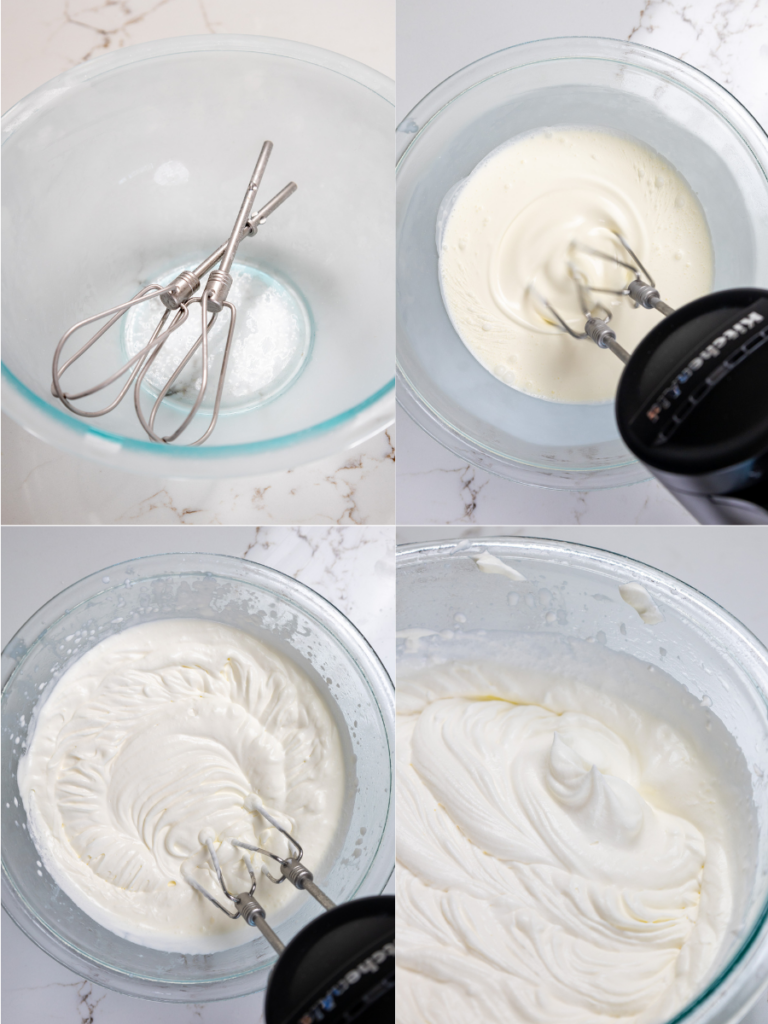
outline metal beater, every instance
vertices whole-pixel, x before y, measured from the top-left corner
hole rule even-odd
[[[590,293],[597,292],[629,297],[638,306],[648,309],[656,309],[665,316],[671,315],[675,310],[662,300],[652,277],[620,233],[613,233],[633,263],[630,263],[615,256],[576,242],[571,243],[569,253],[580,251],[615,264],[632,272],[635,277],[622,289],[610,289],[590,285],[585,276],[569,257],[568,270],[577,290],[581,310],[586,320],[584,332],[576,333],[566,322],[545,296],[541,295],[532,284],[528,286],[528,291],[549,313],[555,320],[546,319],[574,338],[581,339],[588,338],[602,348],[607,348],[625,364],[629,361],[629,354],[618,342],[615,332],[610,328],[611,312],[603,305],[590,299]]]
[[[294,182],[289,183],[252,217],[251,212],[273,145],[268,140],[263,145],[229,239],[193,270],[183,271],[166,287],[153,283],[143,288],[129,301],[78,322],[63,335],[54,353],[51,392],[74,414],[89,418],[105,415],[117,407],[134,384],[134,405],[141,424],[152,440],[159,443],[172,443],[185,431],[201,407],[208,385],[208,333],[219,314],[227,307],[231,315],[210,425],[191,446],[200,445],[209,437],[217,423],[236,320],[236,308],[227,299],[232,283],[231,270],[238,247],[245,237],[255,235],[262,224],[297,188]],[[91,388],[75,393],[65,392],[61,382],[62,374],[79,359],[132,307],[158,297],[166,308],[148,343],[116,372]],[[186,321],[193,302],[201,305],[201,332],[160,392],[147,419],[141,407],[141,387],[148,372],[168,338]],[[178,428],[166,436],[159,436],[153,427],[161,403],[198,349],[202,349],[201,384],[192,409]],[[108,387],[130,370],[130,376],[115,399],[102,409],[90,411],[77,408],[73,403]],[[107,322],[86,342],[60,366],[61,355],[65,345],[77,330],[106,318]],[[206,273],[208,277],[202,296],[194,296]],[[174,311],[175,315],[166,328],[166,323]]]
[[[237,894],[230,892],[225,884],[219,860],[211,837],[205,837],[204,842],[224,896],[234,904],[234,912],[230,911],[193,878],[185,874],[185,880],[229,917],[234,920],[240,917],[250,926],[258,928],[273,948],[280,954],[285,946],[266,921],[265,911],[254,895],[257,884],[257,879],[246,856],[242,859],[248,871],[252,884],[248,892]],[[262,866],[262,873],[276,885],[288,880],[296,889],[307,891],[326,910],[332,910],[337,906],[316,884],[312,873],[302,862],[303,850],[298,842],[265,810],[254,802],[253,807],[275,828],[284,836],[295,852],[290,858],[283,858],[270,851],[239,840],[230,840],[232,846],[267,856],[280,865],[281,878],[275,878]]]
[[[727,289],[700,297],[675,310],[662,301],[653,279],[621,234],[614,232],[628,260],[573,242],[570,249],[613,262],[631,272],[632,280],[622,289],[597,288],[569,259],[568,270],[575,284],[586,323],[584,332],[576,333],[553,306],[530,285],[528,291],[545,312],[540,315],[574,338],[589,338],[618,356],[626,365],[621,374],[615,399],[615,415],[621,438],[631,452],[699,522],[709,524],[764,525],[768,523],[768,422],[763,387],[768,375],[768,291],[751,287]],[[592,291],[630,297],[639,307],[658,310],[666,318],[655,325],[629,356],[609,326],[610,311],[590,297]]]
[[[281,877],[275,877],[263,866],[261,870],[275,885],[285,881],[310,893],[325,911],[303,926],[286,945],[267,923],[264,909],[255,897],[257,879],[245,853],[243,857],[251,880],[250,890],[238,894],[228,891],[212,836],[201,834],[224,897],[232,905],[231,910],[186,873],[184,878],[198,891],[231,919],[241,918],[250,926],[257,928],[279,956],[270,972],[264,1004],[265,1024],[311,1024],[320,1020],[327,1024],[390,1024],[394,1019],[395,955],[394,896],[367,896],[337,905],[315,884],[312,873],[302,862],[303,848],[282,826],[251,798],[249,805],[284,836],[292,853],[286,858],[240,840],[228,840],[233,847],[267,856],[279,865]]]

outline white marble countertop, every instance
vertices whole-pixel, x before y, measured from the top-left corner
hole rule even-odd
[[[695,0],[592,0],[588,3],[571,3],[566,0],[542,0],[529,4],[500,4],[494,0],[474,0],[469,18],[464,0],[411,0],[399,6],[397,28],[397,114],[399,122],[429,90],[453,73],[485,55],[522,42],[553,36],[587,35],[629,39],[664,51],[699,68],[730,90],[764,126],[768,126],[768,91],[765,87],[765,68],[768,61],[768,4],[763,0]],[[398,523],[544,523],[561,524],[596,523],[693,523],[693,519],[655,479],[627,487],[587,492],[540,488],[506,480],[469,465],[429,437],[399,409]]]
[[[397,544],[417,543],[426,541],[504,536],[528,536],[583,544],[615,552],[660,569],[690,585],[716,601],[752,631],[764,644],[768,645],[768,593],[764,582],[768,577],[768,528],[700,526],[688,530],[673,526],[658,526],[652,529],[629,526],[590,527],[585,526],[553,528],[541,527],[402,526],[397,529]],[[768,1024],[768,990],[760,996],[753,1007],[742,1020],[742,1024]]]
[[[8,417],[2,416],[2,522],[6,524],[265,524],[347,524],[392,523],[394,519],[395,461],[395,426],[352,450],[291,470],[244,478],[209,480],[174,480],[134,475],[63,453],[29,435]]]
[[[277,523],[394,523],[394,431],[384,432],[350,450],[292,470],[233,480],[183,481],[136,476],[66,454],[40,441],[3,417],[2,522],[7,523]],[[370,0],[362,18],[357,0],[286,0],[273,4],[257,4],[244,0],[9,0],[3,6],[2,98],[4,111],[42,83],[83,61],[120,47],[172,36],[211,33],[245,33],[289,39],[322,47],[348,56],[393,78],[395,65],[394,26],[395,0]]]
[[[215,527],[178,529],[148,526],[94,529],[76,527],[3,530],[2,646],[36,609],[62,589],[86,575],[132,557],[171,551],[202,551],[236,555],[279,569],[315,589],[348,616],[367,638],[389,672],[394,673],[394,529],[390,527]],[[223,1003],[197,1004],[171,1004],[138,1000],[86,982],[39,950],[4,913],[2,925],[2,1013],[6,1024],[24,1021],[54,1024],[216,1024],[224,1018],[256,1024],[263,1019],[259,993]]]

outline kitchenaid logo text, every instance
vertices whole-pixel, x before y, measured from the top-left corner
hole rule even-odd
[[[298,1020],[296,1024],[315,1024],[325,1018],[326,1014],[334,1010],[336,1006],[336,1000],[345,993],[360,980],[366,974],[376,973],[389,957],[395,957],[395,943],[386,943],[354,968],[346,973],[313,1007]]]
[[[763,322],[765,318],[759,313],[755,311],[742,318],[707,345],[699,354],[690,361],[665,390],[645,415],[653,422],[657,421],[662,412],[670,408],[672,401],[680,397],[681,393],[681,387],[704,365],[707,360],[717,358],[727,343],[736,340],[741,336],[745,334],[753,327]]]

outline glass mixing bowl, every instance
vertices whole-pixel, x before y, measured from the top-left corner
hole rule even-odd
[[[514,136],[550,125],[588,126],[627,133],[656,150],[681,173],[701,201],[715,251],[714,289],[764,284],[768,276],[768,236],[762,227],[768,219],[768,136],[734,97],[702,73],[668,55],[640,45],[608,39],[579,37],[548,39],[519,45],[485,57],[455,74],[422,99],[398,127],[397,212],[397,288],[398,402],[425,431],[464,460],[503,477],[552,487],[590,489],[633,483],[649,476],[619,440],[612,404],[580,405],[547,402],[511,389],[484,369],[461,342],[444,308],[439,285],[436,223],[441,200],[491,151]]]
[[[394,84],[381,74],[350,59],[312,46],[254,36],[214,35],[165,40],[130,47],[75,67],[26,97],[3,117],[3,409],[30,432],[63,450],[137,473],[190,478],[232,477],[289,468],[354,446],[389,425],[394,417],[393,340],[393,196],[391,172]],[[183,266],[192,268],[228,238],[264,139],[275,145],[256,204],[258,208],[292,179],[299,189],[238,251],[235,270],[256,283],[253,302],[271,282],[274,300],[268,311],[246,303],[237,314],[240,330],[257,329],[279,296],[296,314],[303,335],[291,378],[273,380],[271,401],[260,392],[225,406],[211,441],[199,448],[151,443],[136,418],[131,394],[107,416],[88,420],[73,415],[51,395],[51,362],[58,340],[76,321],[129,299],[143,286]],[[62,379],[70,390],[104,379],[126,360],[125,317]],[[200,436],[211,414],[203,411],[182,442]],[[264,359],[281,351],[277,335],[270,335]],[[71,339],[69,355],[90,336],[86,328]]]
[[[716,603],[673,577],[623,556],[580,545],[529,538],[483,538],[473,543],[467,540],[402,546],[397,553],[397,630],[435,630],[419,642],[420,654],[407,653],[408,641],[399,641],[399,663],[417,657],[504,659],[504,646],[521,634],[574,637],[629,654],[667,673],[684,686],[675,713],[684,722],[691,699],[727,729],[743,753],[750,774],[757,827],[753,878],[748,882],[739,929],[731,936],[702,992],[667,1024],[730,1024],[740,1019],[764,987],[768,973],[768,798],[768,651],[753,634]],[[663,621],[650,627],[619,597],[618,586],[633,580],[644,586],[663,615]],[[479,571],[469,555],[488,551],[524,575],[525,582]],[[647,701],[653,714],[653,694],[638,698]]]
[[[17,783],[17,764],[27,745],[27,733],[34,710],[67,668],[102,639],[139,623],[166,618],[188,617],[219,621],[244,630],[284,653],[307,672],[333,715],[342,737],[347,781],[344,812],[332,855],[316,871],[318,883],[336,903],[382,892],[394,866],[394,828],[391,780],[392,774],[394,698],[391,680],[372,649],[345,616],[311,589],[278,571],[235,557],[200,554],[169,554],[135,559],[87,577],[49,600],[18,632],[3,652],[2,767],[3,905],[22,930],[48,954],[83,977],[127,994],[168,1001],[198,1002],[235,997],[264,988],[276,954],[261,936],[233,949],[208,955],[186,955],[162,952],[124,940],[96,923],[65,896],[42,866],[29,834]],[[319,911],[316,903],[304,895],[270,920],[285,943]],[[313,870],[310,850],[305,853]]]

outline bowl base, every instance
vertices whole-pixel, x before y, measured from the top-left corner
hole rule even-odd
[[[311,350],[312,318],[305,301],[294,285],[272,270],[235,262],[231,271],[233,282],[229,298],[236,308],[235,326],[221,406],[221,413],[242,411],[263,405],[287,389],[296,379],[306,364]],[[144,387],[155,399],[201,332],[201,305],[193,302],[186,321],[165,342],[145,378]],[[164,311],[161,300],[155,299],[134,306],[125,317],[120,343],[126,358],[134,356],[147,344]],[[229,314],[225,309],[209,331],[208,383],[202,409],[211,409],[214,403],[229,326]],[[201,381],[202,359],[198,350],[173,386],[163,405],[187,412],[196,401]],[[194,265],[194,258],[157,276],[153,279],[165,286],[182,271]]]

